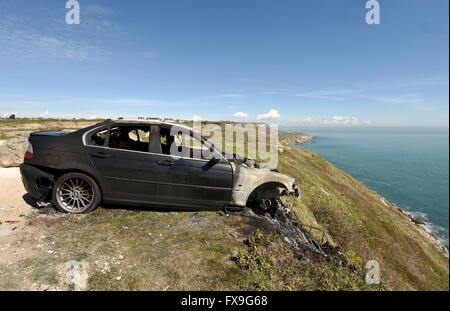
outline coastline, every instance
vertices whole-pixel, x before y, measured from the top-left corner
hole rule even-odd
[[[439,248],[445,253],[448,258],[449,256],[449,247],[443,243],[441,239],[440,239],[428,228],[432,226],[430,223],[417,219],[412,216],[410,212],[404,210],[395,204],[389,201],[385,198],[379,194],[382,197],[383,203],[388,206],[397,210],[407,217],[411,222],[415,224],[419,232],[433,244]]]
[[[288,145],[301,145],[310,143],[316,137],[310,134],[304,133],[298,133],[284,132],[280,131],[279,134],[279,142]]]
[[[403,209],[396,204],[387,200],[386,198],[379,193],[373,189],[366,185],[370,189],[375,192],[382,198],[382,202],[387,206],[397,209],[399,211],[408,218],[411,222],[415,224],[420,233],[439,248],[443,250],[447,257],[449,257],[449,245],[445,245],[445,239],[440,238],[434,233],[432,229],[435,225],[429,221],[425,221],[418,219],[413,216],[416,212],[412,211],[408,211]],[[310,134],[304,133],[300,133],[280,132],[280,135],[279,135],[281,143],[291,147],[300,148],[294,145],[301,145],[310,144],[312,140],[317,137]],[[357,178],[347,172],[345,172],[354,177],[354,178],[358,180]],[[360,182],[364,184],[361,180]]]

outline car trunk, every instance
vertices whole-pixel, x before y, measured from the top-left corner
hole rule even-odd
[[[30,136],[62,136],[67,134],[71,132],[68,131],[37,131],[39,132],[34,132],[30,133]]]

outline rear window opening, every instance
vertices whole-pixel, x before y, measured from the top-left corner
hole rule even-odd
[[[134,151],[149,152],[150,127],[113,127],[110,131],[108,147],[116,149],[130,150]]]
[[[103,129],[91,135],[89,142],[91,142],[88,144],[95,146],[105,146],[106,141],[107,129]]]

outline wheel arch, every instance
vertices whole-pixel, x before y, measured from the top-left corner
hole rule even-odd
[[[248,197],[247,195],[246,204],[247,206],[251,201],[263,199],[263,198],[270,199],[277,197],[281,194],[280,193],[279,189],[281,188],[287,190],[288,190],[288,188],[284,183],[277,181],[267,181],[269,182],[264,182],[254,187],[252,191],[250,191]]]

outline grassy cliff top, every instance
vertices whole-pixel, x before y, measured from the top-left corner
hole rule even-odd
[[[325,232],[324,241],[341,248],[352,268],[344,267],[330,260],[312,263],[294,258],[294,254],[274,233],[248,218],[219,212],[159,212],[151,209],[101,208],[87,215],[72,215],[34,214],[27,219],[27,235],[16,247],[31,247],[32,251],[25,257],[18,257],[12,262],[0,264],[0,289],[40,289],[191,290],[387,290],[449,290],[448,250],[442,246],[418,224],[385,199],[312,151],[285,146],[279,150],[279,172],[295,177],[302,194],[301,200],[291,197],[282,199],[302,224],[317,227]],[[382,284],[368,286],[365,281],[365,263],[374,259],[380,263]],[[67,262],[76,259],[80,264],[82,285],[66,284]],[[321,232],[314,229],[310,232],[318,241],[322,240]]]

